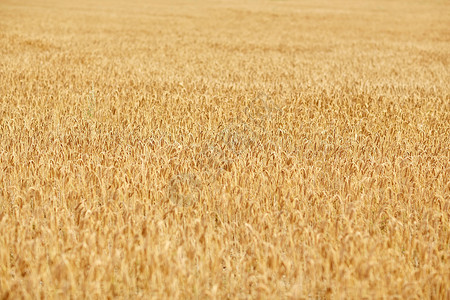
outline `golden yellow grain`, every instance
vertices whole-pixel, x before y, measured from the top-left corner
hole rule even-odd
[[[0,2],[0,299],[34,298],[221,299],[373,299],[450,299],[450,64],[450,5],[444,1],[343,1],[144,1],[102,0],[98,1],[8,0]]]

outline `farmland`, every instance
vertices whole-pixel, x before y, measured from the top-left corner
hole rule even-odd
[[[367,298],[450,299],[450,4],[445,1],[309,1],[180,1],[102,0],[96,1],[0,0],[0,299],[118,298],[133,299],[356,299]]]

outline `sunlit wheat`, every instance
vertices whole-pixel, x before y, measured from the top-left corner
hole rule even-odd
[[[445,1],[369,1],[139,1],[53,1],[0,1],[0,299],[120,298],[133,299],[450,299],[450,66],[450,4]]]

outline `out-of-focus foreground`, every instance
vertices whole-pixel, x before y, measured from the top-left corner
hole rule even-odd
[[[450,4],[446,1],[160,1],[0,1],[0,298],[102,298],[120,296],[126,298],[382,298],[450,298],[450,197],[450,67]]]

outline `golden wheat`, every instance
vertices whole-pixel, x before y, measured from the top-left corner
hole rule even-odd
[[[450,299],[450,64],[450,4],[445,1],[177,1],[8,1],[0,1],[0,299],[33,298],[157,298],[359,299],[364,298]]]

